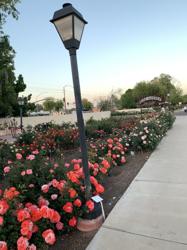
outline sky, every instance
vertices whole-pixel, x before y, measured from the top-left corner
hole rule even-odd
[[[88,22],[85,27],[80,47],[77,53],[82,96],[92,100],[106,96],[117,89],[121,88],[123,93],[129,88],[133,88],[137,82],[144,80],[148,81],[163,73],[169,74],[176,79],[180,87],[187,93],[187,76],[186,72],[187,52],[187,0],[115,0],[117,1],[97,0],[92,1],[84,0],[72,0],[71,2],[76,9],[80,12]],[[70,100],[73,96],[72,79],[69,54],[60,39],[53,25],[48,21],[52,18],[54,11],[60,9],[65,2],[58,0],[22,0],[17,6],[20,13],[18,21],[9,17],[4,28],[5,32],[10,36],[10,42],[16,52],[15,65],[17,75],[22,74],[27,85],[26,94],[33,93],[33,101],[48,96],[53,96],[59,99],[63,97],[62,86],[69,85],[66,89],[66,94]]]

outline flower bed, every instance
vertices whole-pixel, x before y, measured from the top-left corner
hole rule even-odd
[[[54,157],[48,154],[51,144],[54,151],[57,148],[61,154],[64,144],[55,140],[59,136],[63,139],[73,135],[73,141],[77,139],[78,135],[74,136],[75,128],[53,128],[49,127],[45,132],[33,132],[35,133],[30,145],[25,145],[23,140],[15,145],[9,146],[10,155],[6,158],[4,153],[1,159],[3,166],[1,170],[4,179],[0,191],[0,250],[9,249],[27,250],[42,249],[46,244],[51,245],[55,243],[57,236],[68,232],[75,229],[78,218],[94,209],[94,203],[90,200],[85,200],[84,195],[84,177],[81,159],[74,159],[70,162],[64,162],[63,157]],[[91,175],[90,179],[92,186],[92,195],[103,194],[104,190],[102,184],[102,180],[105,175],[109,173],[112,167],[116,167],[126,162],[126,155],[129,151],[146,150],[153,149],[165,134],[168,129],[172,126],[174,119],[171,114],[164,114],[150,115],[133,126],[128,126],[128,134],[124,128],[112,129],[112,133],[107,137],[90,141],[89,152],[89,166]],[[67,129],[70,134],[64,134]],[[52,140],[52,144],[48,143]]]

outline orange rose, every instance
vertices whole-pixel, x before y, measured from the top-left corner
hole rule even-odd
[[[68,223],[70,225],[68,226],[75,227],[77,223],[77,219],[73,216],[69,221]]]
[[[87,208],[88,206],[89,211],[93,211],[94,207],[94,202],[90,200],[89,199],[86,203]]]
[[[2,199],[1,201],[0,199],[0,215],[4,215],[7,211],[9,208],[9,206],[6,200]]]
[[[73,202],[74,206],[79,207],[81,207],[82,203],[80,199],[77,199]]]
[[[7,243],[4,241],[0,241],[0,250],[7,250],[8,248],[7,247]]]
[[[29,211],[28,213],[27,209],[20,209],[19,211],[18,209],[17,216],[17,220],[20,222],[24,221],[26,219],[30,219],[30,216],[31,218]]]
[[[73,209],[73,206],[71,202],[67,202],[63,207],[63,210],[67,213],[72,213]]]
[[[72,188],[68,190],[70,197],[71,198],[75,198],[77,195],[77,193],[75,189]]]
[[[49,229],[45,230],[42,234],[42,236],[47,244],[53,245],[54,244],[56,240],[55,235],[52,229]]]
[[[28,239],[25,237],[21,236],[17,241],[17,250],[27,250],[27,248],[29,245]]]

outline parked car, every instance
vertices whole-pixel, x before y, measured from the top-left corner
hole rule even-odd
[[[183,110],[185,111],[183,112],[187,112],[187,106],[184,106]]]
[[[32,112],[31,111],[30,116],[41,116],[50,115],[50,112],[41,110],[42,111],[36,112]]]

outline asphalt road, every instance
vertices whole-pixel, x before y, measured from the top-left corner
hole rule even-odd
[[[179,116],[177,115],[182,116],[187,116],[187,112],[185,112],[182,110],[177,110],[176,112],[175,110],[175,115],[176,115]]]

